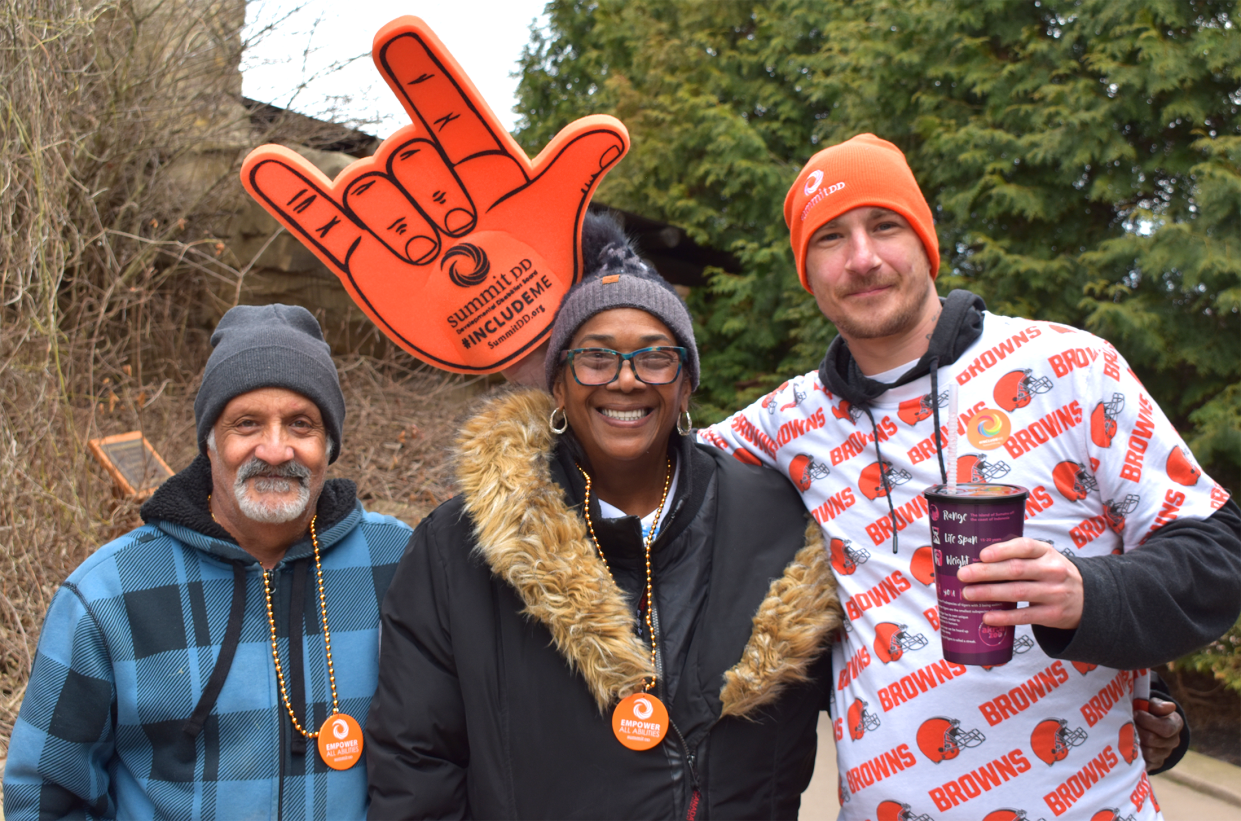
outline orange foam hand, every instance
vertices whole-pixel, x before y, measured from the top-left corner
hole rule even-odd
[[[547,337],[555,311],[567,289],[581,277],[580,228],[589,200],[605,173],[628,151],[628,132],[617,119],[597,114],[568,124],[532,162],[501,125],[451,54],[421,19],[407,15],[388,24],[375,37],[372,58],[413,121],[385,140],[373,157],[357,160],[331,181],[297,153],[275,144],[258,147],[245,159],[240,176],[247,191],[340,278],[353,300],[395,342],[411,354],[439,368],[466,373],[491,373],[517,364]]]

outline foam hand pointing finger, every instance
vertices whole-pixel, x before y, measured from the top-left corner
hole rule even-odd
[[[532,162],[505,131],[453,57],[421,19],[405,16],[386,25],[375,37],[373,55],[377,67],[413,121],[385,140],[373,157],[357,160],[331,181],[295,152],[270,144],[254,150],[242,165],[242,183],[254,198],[336,274],[359,307],[398,345],[432,365],[457,372],[490,373],[516,364],[544,342],[560,298],[581,275],[579,231],[590,198],[604,175],[628,151],[628,133],[616,118],[598,115],[576,120],[560,132]]]

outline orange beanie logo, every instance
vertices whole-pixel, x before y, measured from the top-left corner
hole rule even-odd
[[[848,211],[859,207],[874,206],[888,208],[904,217],[919,236],[928,256],[932,278],[936,276],[939,268],[939,251],[931,211],[901,151],[894,144],[870,134],[862,134],[816,153],[806,164],[786,196],[784,212],[801,284],[809,291],[805,267],[806,249],[813,234],[822,226]]]
[[[247,156],[241,172],[243,186],[264,208],[336,274],[355,302],[389,338],[413,355],[439,368],[466,373],[491,373],[517,363],[545,340],[562,297],[581,276],[580,229],[586,206],[604,175],[628,151],[628,132],[616,118],[598,115],[571,122],[532,161],[505,131],[455,59],[421,19],[407,15],[388,24],[375,37],[372,58],[413,122],[387,138],[373,157],[355,161],[331,181],[297,153],[277,145],[264,145]]]

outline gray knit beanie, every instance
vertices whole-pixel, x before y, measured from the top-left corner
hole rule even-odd
[[[270,387],[285,388],[310,399],[319,409],[333,446],[328,462],[334,462],[339,454],[342,441],[345,406],[336,369],[318,323],[310,312],[299,306],[275,304],[262,306],[238,306],[229,310],[220,321],[211,338],[213,351],[208,360],[194,406],[200,452],[207,454],[206,440],[221,412],[233,398],[253,390]]]
[[[587,320],[604,311],[620,308],[632,308],[645,311],[663,322],[673,334],[679,345],[687,350],[685,367],[693,390],[699,385],[699,359],[690,316],[686,305],[670,284],[636,253],[621,229],[610,217],[588,213],[583,222],[582,243],[584,278],[567,293],[558,310],[553,326],[545,367],[547,388],[551,390],[560,365],[561,355],[568,347],[575,333]]]

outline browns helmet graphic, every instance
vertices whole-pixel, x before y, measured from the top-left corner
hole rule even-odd
[[[1041,721],[1037,724],[1031,735],[1031,747],[1036,757],[1050,765],[1067,757],[1069,750],[1087,741],[1087,734],[1081,728],[1069,729],[1065,720],[1052,718]]]
[[[934,717],[923,722],[916,735],[917,746],[930,760],[937,764],[958,757],[962,749],[977,747],[986,740],[984,735],[977,729],[965,731],[960,728],[960,721],[954,718]]]
[[[1110,447],[1118,429],[1117,418],[1124,408],[1125,398],[1122,393],[1113,393],[1111,400],[1107,402],[1099,402],[1092,411],[1090,417],[1090,437],[1093,443],[1099,447],[1104,448]]]
[[[806,394],[795,385],[793,387],[793,400],[779,407],[782,412],[783,411],[798,406],[806,398]]]
[[[910,805],[890,800],[884,800],[876,807],[876,821],[934,821],[927,814],[915,814]]]
[[[762,402],[762,406],[769,414],[774,415],[777,405],[776,396],[790,383],[786,381],[770,393],[765,396]]]
[[[851,796],[846,786],[844,779],[843,774],[838,774],[838,803],[843,806],[851,800]]]
[[[798,490],[804,492],[808,491],[815,480],[826,478],[830,473],[830,469],[826,464],[816,461],[811,455],[802,453],[793,458],[789,466],[789,475]]]
[[[1053,471],[1053,480],[1057,489],[1067,501],[1080,501],[1085,499],[1089,492],[1097,490],[1097,483],[1094,477],[1082,464],[1072,461],[1062,461],[1056,465]]]
[[[1029,821],[1025,809],[1017,809],[1003,808],[989,813],[984,817],[983,821]]]
[[[936,397],[930,393],[900,403],[898,410],[898,418],[912,427],[933,415],[935,406],[943,407],[947,404],[949,396],[947,390]]]
[[[858,487],[860,492],[872,501],[884,495],[884,479],[886,476],[888,487],[894,487],[906,483],[913,477],[903,469],[894,468],[888,460],[873,462],[861,471]]]
[[[910,561],[910,573],[921,583],[928,586],[934,583],[934,570],[932,548],[929,544],[916,549]]]
[[[1031,369],[1022,369],[1009,372],[1001,377],[996,383],[993,393],[994,400],[1003,409],[1010,412],[1029,405],[1034,395],[1045,393],[1054,388],[1050,378],[1034,376]]]
[[[1083,676],[1087,675],[1091,671],[1097,668],[1098,665],[1075,661],[1070,662],[1074,668]]]
[[[927,638],[921,634],[910,634],[906,625],[899,625],[894,623],[884,622],[877,626],[874,647],[877,656],[886,664],[900,659],[905,652],[911,652],[921,649],[927,645]]]
[[[1090,821],[1136,821],[1135,817],[1131,814],[1121,817],[1119,809],[1109,808],[1097,812],[1091,816]]]
[[[868,703],[860,699],[855,699],[852,705],[848,708],[847,717],[850,738],[855,741],[861,739],[867,731],[874,731],[881,725],[877,716],[867,710]]]
[[[1010,471],[1010,466],[1004,461],[988,462],[986,454],[969,454],[957,458],[957,481],[979,483],[994,482],[1006,476]]]
[[[1141,498],[1135,494],[1128,494],[1122,498],[1105,501],[1104,516],[1108,527],[1118,534],[1124,529],[1127,515],[1133,512],[1137,507]]]
[[[1034,648],[1034,643],[1032,639],[1029,635],[1015,637],[1013,648],[1014,654],[1023,654]]]
[[[831,406],[831,410],[835,418],[847,421],[855,425],[862,415],[862,409],[853,406],[848,400],[841,400],[838,406]]]
[[[1135,726],[1133,722],[1127,722],[1120,728],[1118,740],[1118,747],[1120,755],[1128,764],[1132,764],[1137,758],[1139,745]]]
[[[868,550],[851,548],[851,541],[832,538],[829,543],[830,564],[838,574],[851,575],[856,571],[858,565],[865,563],[871,557]]]
[[[1178,446],[1173,448],[1168,456],[1165,469],[1168,476],[1172,481],[1184,486],[1191,487],[1195,485],[1202,474],[1200,469],[1194,464],[1186,450]]]

